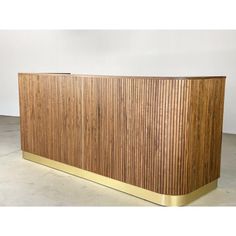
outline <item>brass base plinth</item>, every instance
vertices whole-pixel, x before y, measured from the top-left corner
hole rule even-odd
[[[179,206],[186,205],[214,189],[217,187],[217,180],[214,181],[188,194],[182,195],[167,195],[154,192],[135,186],[116,180],[88,171],[75,167],[59,162],[42,157],[41,156],[26,152],[23,151],[23,158],[49,167],[71,174],[106,186],[135,196],[163,206]]]

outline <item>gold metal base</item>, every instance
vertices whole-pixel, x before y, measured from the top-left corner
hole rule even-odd
[[[107,177],[88,171],[75,167],[59,162],[42,157],[41,156],[26,152],[23,151],[23,158],[55,169],[77,176],[112,188],[138,197],[163,206],[179,206],[186,205],[214,189],[217,187],[217,180],[213,181],[210,183],[188,194],[182,195],[167,195],[154,192],[135,186]]]

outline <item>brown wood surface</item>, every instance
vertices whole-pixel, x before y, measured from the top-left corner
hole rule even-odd
[[[175,77],[145,77],[99,76],[55,74],[19,74],[20,109],[21,123],[21,140],[22,150],[29,152],[87,170],[153,191],[164,194],[179,195],[188,193],[218,178],[220,174],[220,167],[222,127],[225,77]]]

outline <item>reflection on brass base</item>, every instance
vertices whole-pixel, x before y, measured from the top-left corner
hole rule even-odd
[[[167,206],[180,206],[185,205],[193,201],[203,195],[216,188],[217,186],[217,180],[213,181],[210,183],[188,194],[182,195],[167,195],[154,192],[132,185],[116,180],[88,171],[75,167],[59,162],[42,157],[41,156],[26,152],[23,152],[23,157],[28,160],[62,171],[94,182],[104,185],[123,192],[130,194],[157,204]]]

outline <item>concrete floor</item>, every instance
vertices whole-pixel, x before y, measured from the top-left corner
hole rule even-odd
[[[0,116],[0,206],[158,206],[151,203],[129,195],[74,176],[39,165],[22,159],[20,148],[19,127],[19,118],[13,117]],[[191,203],[190,206],[236,206],[236,135],[224,134],[223,139],[221,177],[219,180],[217,189]]]

